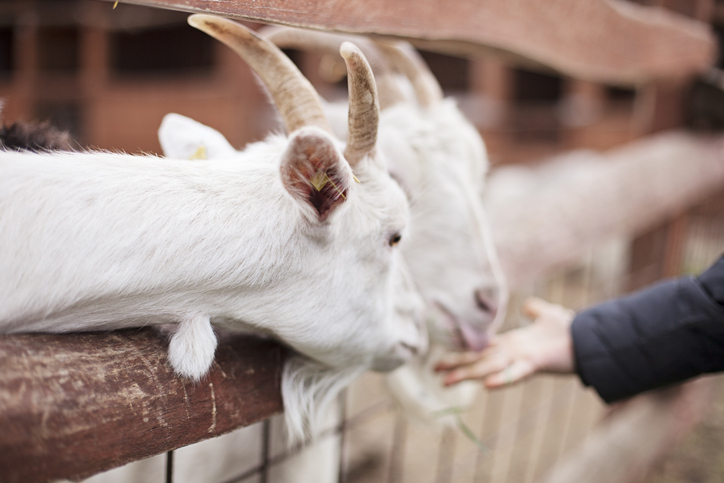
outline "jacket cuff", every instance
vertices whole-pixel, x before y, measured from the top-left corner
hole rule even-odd
[[[583,383],[594,387],[604,401],[612,402],[652,389],[708,372],[720,370],[724,367],[724,359],[719,356],[724,345],[724,307],[716,303],[702,287],[700,280],[689,277],[663,282],[634,294],[607,302],[580,313],[575,318],[571,327],[576,369]]]
[[[718,304],[724,306],[724,254],[708,269],[698,277],[698,281],[705,292]]]

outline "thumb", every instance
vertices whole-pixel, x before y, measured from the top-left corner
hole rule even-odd
[[[485,378],[484,382],[486,387],[491,389],[506,386],[522,380],[536,372],[536,369],[529,360],[521,359],[512,362],[504,369]]]
[[[534,297],[530,297],[525,300],[522,309],[523,313],[531,318],[536,319],[544,313],[550,312],[551,310],[555,310],[555,305],[548,302],[540,298]]]

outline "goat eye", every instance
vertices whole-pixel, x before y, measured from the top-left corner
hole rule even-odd
[[[397,245],[401,240],[401,234],[399,233],[395,233],[389,240],[389,244],[391,247]]]

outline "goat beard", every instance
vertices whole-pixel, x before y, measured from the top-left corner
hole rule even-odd
[[[458,427],[457,415],[470,408],[479,392],[480,384],[474,381],[465,381],[450,387],[444,387],[442,380],[442,376],[434,370],[434,366],[449,349],[441,344],[431,343],[428,353],[417,357],[403,366],[387,375],[386,380],[390,394],[399,410],[412,421],[431,427]]]
[[[343,389],[349,385],[364,372],[364,368],[354,367],[337,369],[328,367],[304,357],[296,355],[289,358],[284,367],[282,378],[282,394],[284,405],[284,413],[288,439],[288,445],[291,447],[313,438],[320,433],[322,420],[331,403]]]

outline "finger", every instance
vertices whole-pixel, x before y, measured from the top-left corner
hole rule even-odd
[[[435,371],[439,372],[457,368],[461,366],[470,364],[484,357],[483,352],[465,352],[463,353],[452,353],[445,356],[436,364]]]
[[[487,388],[491,389],[503,387],[525,379],[535,372],[532,364],[525,360],[519,360],[509,365],[502,370],[485,378],[484,383]]]
[[[494,355],[499,351],[497,338],[493,338],[487,347],[481,351],[457,352],[449,353],[442,357],[435,366],[434,370],[438,372],[447,371],[461,366],[470,364],[477,361]]]
[[[482,379],[494,373],[502,371],[508,365],[507,361],[501,358],[482,359],[481,360],[466,366],[460,367],[448,373],[444,379],[444,384],[447,386],[466,380],[475,379]]]
[[[522,309],[523,313],[528,316],[532,318],[538,318],[542,314],[551,310],[554,305],[540,298],[536,297],[528,297],[524,302]]]

